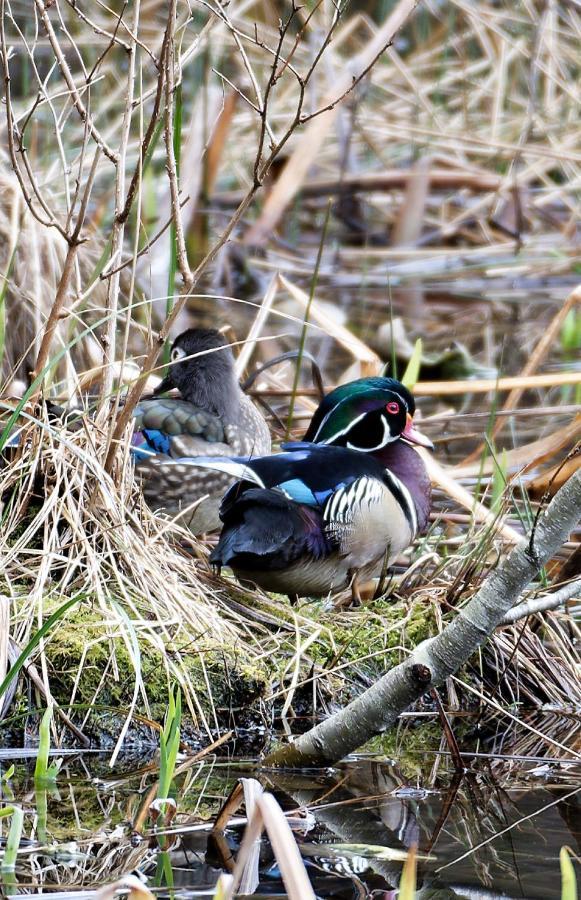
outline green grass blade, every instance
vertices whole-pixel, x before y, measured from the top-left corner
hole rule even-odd
[[[404,385],[412,392],[419,378],[419,374],[421,365],[423,348],[422,343],[422,339],[418,338],[415,343],[414,349],[401,380]]]
[[[77,597],[72,597],[64,603],[53,613],[33,636],[21,653],[9,671],[0,685],[0,697],[3,696],[11,682],[18,674],[23,665],[42,640],[42,639],[48,635],[52,628],[65,614],[72,606],[81,600]]]
[[[174,777],[176,762],[180,744],[180,733],[182,709],[181,698],[181,691],[178,684],[175,688],[170,688],[169,692],[168,707],[162,731],[160,735],[160,773],[157,796],[159,800],[165,800],[169,798],[171,785]]]
[[[561,900],[577,900],[577,883],[574,868],[568,851],[566,847],[562,847],[559,854],[560,863],[562,888],[561,895]]]
[[[507,483],[507,460],[506,451],[503,447],[499,460],[497,455],[493,455],[494,468],[493,469],[490,505],[491,510],[496,510],[500,505]]]
[[[42,718],[39,731],[39,742],[38,755],[36,760],[34,777],[37,788],[56,783],[56,779],[59,771],[59,764],[55,763],[49,765],[50,749],[50,731],[53,715],[53,706],[49,704]]]
[[[11,822],[10,827],[6,841],[1,867],[2,873],[10,872],[14,871],[16,863],[17,855],[21,840],[24,818],[23,810],[20,807],[14,806],[2,809],[2,816],[11,815]]]
[[[48,773],[48,763],[50,751],[50,728],[52,720],[52,707],[50,704],[42,717],[39,732],[39,740],[38,755],[36,760],[34,777],[36,782],[46,780]]]

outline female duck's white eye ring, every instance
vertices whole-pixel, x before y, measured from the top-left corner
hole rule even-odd
[[[182,358],[186,356],[186,353],[184,349],[180,347],[174,347],[171,352],[170,357],[170,361],[175,362]]]
[[[392,414],[396,414],[399,412],[400,408],[399,404],[395,401],[391,401],[386,404],[386,409],[388,413]]]

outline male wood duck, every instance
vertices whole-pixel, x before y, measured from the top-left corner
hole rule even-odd
[[[431,486],[423,460],[410,444],[432,447],[432,443],[413,426],[415,403],[409,391],[393,378],[365,378],[341,386],[325,397],[316,412],[302,443],[283,444],[283,453],[262,458],[218,460],[191,460],[194,465],[210,466],[240,478],[225,494],[220,511],[223,527],[219,542],[209,558],[218,569],[229,565],[241,580],[253,582],[267,590],[296,596],[322,596],[351,586],[353,603],[359,602],[358,582],[370,577],[386,557],[390,563],[427,525],[431,503]]]
[[[271,441],[268,426],[258,409],[242,391],[236,378],[232,352],[224,337],[214,329],[192,328],[179,335],[173,342],[167,372],[151,398],[141,400],[135,409],[135,431],[132,442],[137,474],[141,477],[144,496],[150,506],[174,516],[205,495],[210,495],[179,519],[197,535],[220,528],[221,522],[218,513],[221,499],[233,479],[223,472],[202,471],[191,466],[182,466],[173,460],[195,456],[216,457],[261,455],[271,452]],[[159,396],[173,389],[179,390],[179,398]]]

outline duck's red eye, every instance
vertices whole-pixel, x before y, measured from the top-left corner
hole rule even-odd
[[[396,414],[399,412],[400,408],[399,404],[395,401],[391,401],[387,403],[386,407],[387,411],[391,414]]]

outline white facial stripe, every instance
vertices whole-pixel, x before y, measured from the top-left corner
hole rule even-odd
[[[377,410],[368,410],[349,423],[347,427],[342,430],[337,432],[321,443],[329,444],[350,431],[352,427],[372,412]],[[322,420],[312,441],[316,443],[319,434],[326,424],[329,419],[336,411],[348,398],[346,398],[330,410]],[[371,452],[375,450],[380,449],[390,442],[396,439],[390,436],[389,438],[373,448],[365,448],[364,452]],[[406,401],[403,396],[391,388],[391,393],[399,399],[404,409],[408,412],[408,406]],[[351,449],[362,450],[362,448],[346,443]],[[384,418],[384,430],[386,425]],[[382,407],[377,408],[379,411]]]
[[[368,413],[366,412],[350,422],[347,427],[342,430],[337,432],[321,443],[327,444],[331,443],[339,437],[343,436],[351,430],[353,426],[365,418]],[[331,413],[329,413],[322,422],[315,436],[314,441],[315,442],[320,431],[323,427],[327,419]]]

